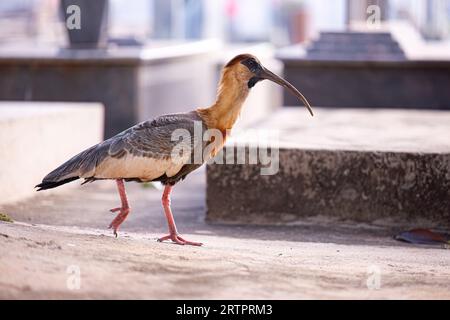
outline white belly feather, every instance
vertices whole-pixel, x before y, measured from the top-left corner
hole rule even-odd
[[[103,179],[138,178],[144,181],[149,181],[157,178],[165,174],[169,177],[173,176],[178,173],[183,166],[185,162],[181,161],[174,162],[170,158],[162,159],[140,156],[135,156],[128,153],[126,156],[119,158],[108,157],[101,162],[95,169],[94,177],[96,178]],[[82,175],[82,177],[88,177],[86,176]]]

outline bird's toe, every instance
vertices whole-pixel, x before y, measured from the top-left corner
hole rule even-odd
[[[113,233],[115,236],[116,237],[118,236],[117,231],[119,227],[124,221],[128,215],[130,211],[130,208],[125,208],[119,207],[121,208],[116,208],[109,210],[112,212],[120,211],[120,212],[114,219],[111,223],[108,228],[111,229],[113,229]]]
[[[181,241],[184,242],[185,245],[201,246],[204,244],[199,242],[194,242],[186,240],[183,238],[179,236],[176,237]]]
[[[170,235],[170,234],[165,236],[157,239],[158,242],[162,242],[166,240],[171,240],[173,243],[181,245],[185,245],[200,246],[202,245],[202,243],[189,241],[176,234]]]

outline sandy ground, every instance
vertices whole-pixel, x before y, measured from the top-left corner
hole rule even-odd
[[[166,226],[159,199],[161,191],[132,183],[127,185],[133,211],[116,238],[105,228],[114,216],[107,210],[118,205],[114,182],[102,182],[76,188],[64,187],[53,193],[40,193],[33,199],[1,207],[0,212],[8,213],[16,222],[12,223],[0,222],[0,298],[101,298],[200,299],[227,298],[268,299],[351,298],[450,299],[450,251],[442,247],[418,246],[397,242],[391,238],[398,229],[384,226],[370,226],[351,223],[300,223],[294,226],[230,226],[204,223],[204,172],[200,171],[175,188],[172,203],[179,229],[189,240],[205,242],[203,247],[192,247],[156,242],[156,238],[166,233]]]

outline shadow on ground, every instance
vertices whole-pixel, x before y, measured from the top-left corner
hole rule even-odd
[[[315,219],[300,221],[293,225],[265,226],[234,225],[209,223],[205,221],[205,170],[199,170],[175,187],[172,198],[172,205],[177,225],[180,232],[186,234],[211,235],[241,239],[252,239],[272,241],[294,241],[363,245],[410,246],[394,240],[392,236],[408,227],[407,223],[403,226],[393,226],[386,223],[379,225],[371,225],[360,223]],[[15,221],[22,221],[26,223],[103,229],[108,232],[107,227],[114,216],[109,209],[117,206],[119,201],[114,182],[110,181],[99,181],[91,184],[80,186],[75,185],[62,187],[51,192],[40,192],[33,198],[21,202],[0,207],[0,211],[8,213]],[[121,232],[133,232],[146,233],[155,237],[166,233],[167,227],[160,201],[162,191],[151,186],[146,188],[141,184],[132,182],[127,184],[127,190],[132,208],[132,212],[119,231],[119,237]]]

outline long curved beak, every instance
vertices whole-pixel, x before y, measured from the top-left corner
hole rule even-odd
[[[289,82],[278,76],[269,70],[263,67],[260,76],[260,78],[269,80],[274,82],[286,88],[287,89],[294,95],[302,101],[312,116],[313,116],[313,112],[311,107],[309,103],[302,93],[301,93],[291,84]]]

